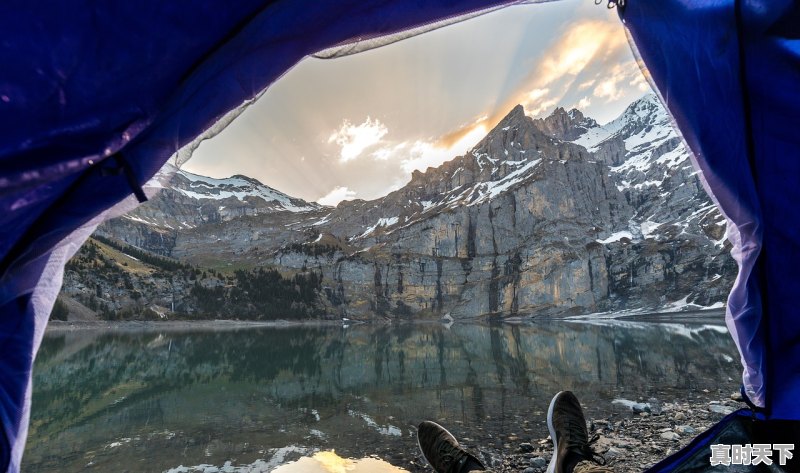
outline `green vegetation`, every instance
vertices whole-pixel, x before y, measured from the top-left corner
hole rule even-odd
[[[166,271],[174,271],[184,269],[190,269],[190,266],[179,262],[173,259],[158,255],[152,253],[124,243],[95,234],[93,238],[102,243],[152,266],[159,268]]]
[[[298,274],[291,278],[285,278],[277,270],[260,268],[252,271],[239,270],[235,272],[233,282],[230,286],[203,287],[198,280],[190,292],[197,302],[198,309],[201,313],[222,315],[252,320],[293,319],[316,317],[321,315],[317,302],[321,287],[322,277],[313,271],[305,274]]]
[[[328,244],[311,244],[293,243],[286,246],[285,250],[302,253],[307,255],[316,257],[324,255],[327,256],[333,256],[340,248],[336,246]]]
[[[319,273],[305,271],[295,275],[284,275],[274,269],[261,268],[236,270],[231,273],[208,268],[197,268],[106,238],[92,237],[66,265],[65,284],[72,288],[67,294],[92,310],[103,320],[158,320],[163,318],[210,319],[220,318],[258,320],[317,318],[323,316],[321,292],[322,277]],[[67,317],[67,307],[62,303],[53,311],[53,318]]]
[[[50,318],[53,320],[68,321],[69,310],[66,304],[59,298],[57,298],[55,304],[51,313]]]

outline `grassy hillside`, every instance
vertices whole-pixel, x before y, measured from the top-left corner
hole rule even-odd
[[[324,302],[320,296],[322,289],[322,278],[318,273],[308,271],[286,274],[271,268],[239,269],[221,270],[197,267],[169,258],[151,253],[109,238],[91,237],[67,264],[60,302],[54,310],[53,318],[70,320],[70,313],[77,314],[69,305],[81,304],[98,318],[106,320],[212,319],[216,318],[258,320],[320,318],[326,314]]]

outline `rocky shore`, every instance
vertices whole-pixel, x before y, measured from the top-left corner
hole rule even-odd
[[[130,320],[116,321],[94,320],[70,321],[49,320],[46,331],[50,333],[58,333],[88,330],[123,332],[166,331],[172,332],[177,331],[220,330],[235,330],[253,328],[276,328],[306,326],[340,326],[344,323],[340,320],[302,320],[298,321],[290,320],[258,321],[218,319],[216,320],[168,320],[164,321]],[[347,322],[351,324],[361,322]]]
[[[597,437],[592,447],[616,473],[641,472],[687,445],[697,435],[710,427],[726,415],[745,406],[739,399],[739,394],[731,395],[729,399],[711,400],[712,393],[699,393],[696,399],[661,403],[655,399],[630,403],[631,412],[629,417],[621,418],[617,416],[587,419],[590,437]],[[472,445],[469,439],[462,439],[461,443],[484,460],[485,464],[497,473],[544,473],[552,456],[552,443],[550,438],[529,438],[523,435],[508,433],[501,448]],[[420,454],[416,454],[410,464],[402,466],[413,472],[432,471]]]

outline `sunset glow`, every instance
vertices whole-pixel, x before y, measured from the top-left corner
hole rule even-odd
[[[347,199],[380,197],[408,182],[413,171],[439,165],[470,150],[517,104],[522,104],[530,117],[547,116],[555,107],[577,108],[602,124],[611,120],[629,103],[650,90],[631,53],[616,13],[579,0],[558,2],[510,7],[371,51],[332,60],[306,59],[290,71],[220,135],[202,144],[185,167],[189,171],[220,178],[236,174],[246,174],[291,195],[331,205]]]

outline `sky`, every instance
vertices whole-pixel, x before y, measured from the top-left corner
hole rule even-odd
[[[650,90],[630,50],[616,11],[587,0],[565,0],[558,2],[512,6],[372,50],[336,59],[306,58],[287,73],[217,136],[202,143],[182,168],[190,172],[220,178],[238,174],[249,176],[292,196],[333,206],[343,199],[375,199],[401,187],[409,181],[412,171],[436,166],[468,151],[517,104],[522,104],[530,117],[548,116],[556,107],[577,108],[603,125],[619,115],[627,105]]]

